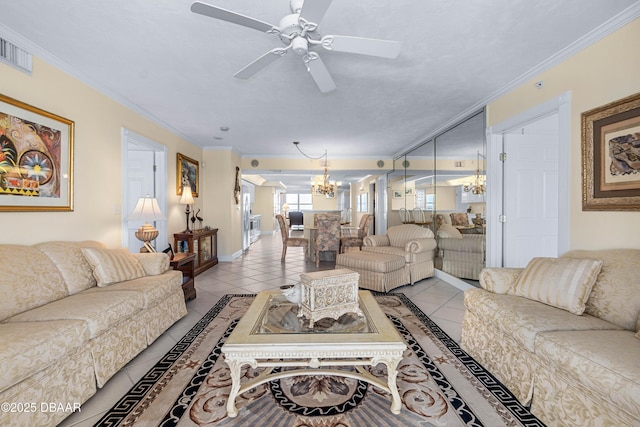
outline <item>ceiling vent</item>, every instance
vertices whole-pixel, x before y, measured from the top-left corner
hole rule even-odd
[[[14,44],[1,37],[0,38],[0,61],[4,62],[17,68],[24,72],[31,74],[32,72],[32,55],[28,52]]]

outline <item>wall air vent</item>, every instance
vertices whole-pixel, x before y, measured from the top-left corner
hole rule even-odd
[[[32,72],[32,55],[28,52],[0,36],[0,61],[4,62],[17,68],[24,72],[31,74]]]

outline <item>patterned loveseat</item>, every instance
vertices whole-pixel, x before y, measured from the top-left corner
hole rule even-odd
[[[483,270],[480,276],[481,289],[466,290],[464,296],[466,309],[463,322],[461,342],[462,347],[507,386],[523,404],[531,406],[531,411],[549,426],[640,426],[640,249],[595,251],[572,251],[557,259],[534,259],[524,269],[490,268]]]
[[[181,273],[170,269],[168,255],[161,253],[131,254],[125,250],[108,250],[100,242],[47,242],[31,246],[2,244],[0,248],[0,264],[3,270],[0,280],[0,401],[4,405],[0,414],[0,426],[54,426],[75,410],[101,387],[120,369],[157,338],[171,325],[186,314]]]

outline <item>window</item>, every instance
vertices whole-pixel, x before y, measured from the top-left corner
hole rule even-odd
[[[312,210],[312,197],[311,193],[285,193],[285,200],[289,207],[289,211],[301,211]]]

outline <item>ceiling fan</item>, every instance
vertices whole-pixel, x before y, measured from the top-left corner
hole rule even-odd
[[[290,50],[301,56],[308,71],[321,92],[329,92],[335,89],[336,85],[319,55],[315,50],[317,46],[329,51],[345,52],[394,59],[400,54],[401,42],[348,36],[330,35],[321,36],[318,31],[319,24],[333,0],[290,0],[290,8],[292,13],[283,17],[277,26],[231,11],[197,1],[192,4],[191,8],[192,12],[240,25],[273,35],[277,35],[286,46],[275,48],[267,52],[237,72],[234,76],[241,79],[248,79],[262,69],[284,55]]]

